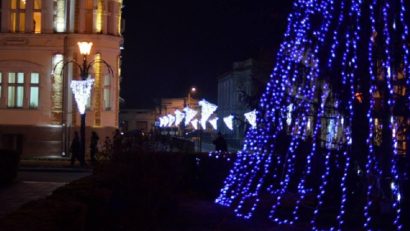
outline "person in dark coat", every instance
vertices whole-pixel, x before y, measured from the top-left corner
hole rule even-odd
[[[73,166],[76,159],[77,159],[83,167],[84,163],[81,158],[80,156],[81,154],[81,147],[80,142],[79,135],[77,131],[74,132],[74,137],[71,143],[70,149],[71,155],[71,165]]]
[[[98,151],[97,145],[98,146],[99,137],[97,133],[94,131],[92,131],[90,142],[90,157],[92,162],[95,162],[96,158],[96,155]]]
[[[218,135],[216,139],[212,141],[215,146],[215,150],[218,151],[227,152],[227,144],[225,139],[221,133],[219,132],[218,131]]]

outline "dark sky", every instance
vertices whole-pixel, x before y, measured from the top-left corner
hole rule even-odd
[[[203,1],[187,0],[124,0],[124,16],[125,22],[123,64],[123,79],[121,85],[121,96],[126,100],[125,107],[130,108],[141,108],[151,106],[154,98],[169,97],[184,97],[192,85],[197,87],[199,97],[208,99],[216,103],[217,81],[218,76],[230,70],[233,62],[244,60],[251,57],[256,58],[264,57],[265,61],[272,61],[285,28],[285,22],[291,6],[292,0],[207,0]]]

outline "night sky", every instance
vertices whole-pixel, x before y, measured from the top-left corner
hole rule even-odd
[[[192,85],[198,88],[198,98],[204,98],[216,103],[217,93],[217,77],[230,70],[233,62],[247,59],[252,57],[273,63],[275,53],[282,38],[286,23],[286,19],[292,4],[292,0],[208,0],[204,1],[182,0],[171,1],[167,0],[124,0],[124,12],[123,16],[125,20],[124,43],[121,90],[121,97],[125,99],[124,108],[145,108],[154,105],[154,98],[173,97],[184,97]]]

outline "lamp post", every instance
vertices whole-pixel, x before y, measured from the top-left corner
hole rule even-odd
[[[188,93],[188,105],[186,106],[190,106],[191,100],[191,92],[193,95],[196,91],[196,88],[194,87],[192,87]]]
[[[77,42],[80,52],[80,54],[84,56],[83,57],[82,68],[80,68],[80,76],[82,81],[86,81],[89,73],[88,74],[87,61],[87,56],[90,54],[91,48],[93,44],[92,42]],[[85,134],[86,113],[85,109],[81,114],[81,110],[80,112],[81,122],[80,130],[81,158],[85,158],[85,139],[86,141]],[[87,102],[88,98],[89,97],[84,101]]]
[[[68,61],[64,60],[60,61],[55,65],[54,70],[58,67],[57,66],[62,64],[61,74],[68,64],[72,64],[80,70],[80,80],[71,80],[70,86],[74,95],[75,100],[77,104],[78,110],[80,114],[81,119],[80,130],[80,148],[81,162],[83,162],[85,157],[85,144],[86,136],[85,138],[86,114],[86,105],[91,94],[91,91],[94,83],[94,79],[87,79],[90,74],[90,68],[97,64],[103,64],[106,66],[110,76],[113,76],[113,71],[110,65],[104,60],[99,58],[95,59],[90,62],[87,62],[87,57],[90,53],[93,43],[91,42],[78,42],[77,44],[79,49],[82,56],[82,63],[78,63],[77,61],[70,59]]]

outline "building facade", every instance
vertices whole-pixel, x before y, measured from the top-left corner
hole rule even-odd
[[[113,129],[118,127],[120,68],[120,50],[122,45],[121,26],[121,18],[122,0],[1,0],[0,35],[0,145],[4,148],[17,145],[25,156],[52,155],[66,154],[74,130],[79,130],[80,118],[74,98],[70,88],[70,81],[80,79],[80,70],[76,63],[81,64],[83,58],[80,54],[77,43],[81,41],[93,42],[91,53],[87,57],[90,63],[94,63],[89,70],[89,77],[94,79],[94,86],[87,106],[86,117],[86,136],[88,141],[92,129],[96,131],[102,136],[111,135]],[[109,68],[97,61],[102,60],[108,64]]]
[[[248,126],[243,114],[256,108],[261,90],[260,88],[264,87],[270,69],[254,59],[248,59],[243,61],[234,62],[232,66],[232,70],[221,75],[218,80],[218,109],[217,113],[219,118],[218,123],[218,129],[228,139],[231,146],[241,148],[241,144]],[[224,123],[222,118],[233,114],[234,118],[234,127],[232,131],[227,128]]]

